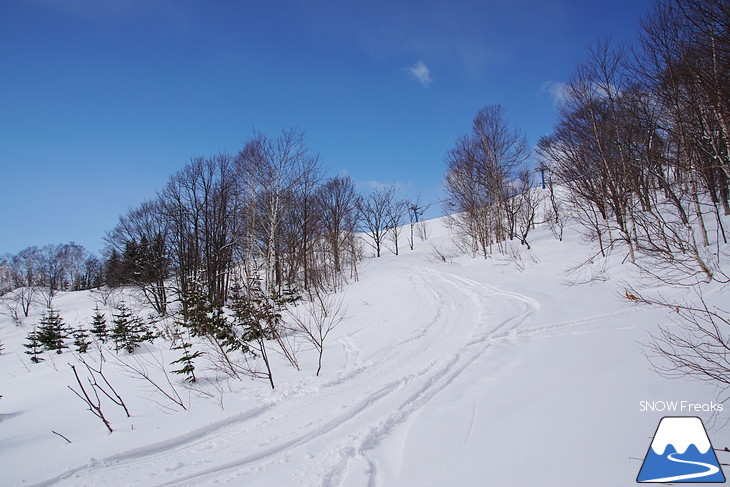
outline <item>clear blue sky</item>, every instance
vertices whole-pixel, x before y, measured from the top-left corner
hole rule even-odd
[[[273,135],[293,125],[306,132],[311,150],[319,153],[330,175],[348,172],[362,188],[374,182],[400,184],[409,195],[421,194],[425,202],[439,199],[444,155],[459,135],[468,131],[475,112],[486,104],[502,104],[511,120],[525,130],[532,144],[551,131],[555,113],[552,90],[567,79],[589,44],[607,35],[616,40],[632,39],[649,0],[596,1],[592,0],[369,1],[63,0],[0,0],[0,253],[16,252],[27,246],[75,241],[96,252],[102,248],[104,232],[113,227],[119,215],[152,195],[193,156],[238,151],[254,129]]]

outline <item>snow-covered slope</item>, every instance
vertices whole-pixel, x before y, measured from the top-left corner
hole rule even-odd
[[[513,258],[473,259],[450,252],[450,237],[441,220],[427,222],[432,237],[401,254],[365,259],[359,280],[346,287],[347,317],[325,345],[323,373],[315,378],[316,353],[300,349],[301,372],[293,369],[277,358],[274,371],[277,387],[273,392],[265,381],[224,381],[214,385],[214,372],[200,372],[201,386],[208,396],[177,384],[188,410],[178,409],[110,360],[105,366],[108,376],[128,404],[133,417],[127,419],[118,408],[108,408],[114,432],[110,435],[67,388],[74,380],[67,363],[75,359],[67,353],[34,366],[22,352],[22,342],[38,314],[19,328],[2,317],[0,335],[7,348],[0,358],[0,469],[4,485],[113,486],[119,485],[390,486],[498,485],[503,486],[613,486],[633,483],[662,413],[641,411],[640,401],[679,400],[704,403],[718,398],[704,383],[665,380],[652,372],[640,346],[659,325],[669,322],[666,312],[637,305],[624,297],[623,279],[629,279],[629,265],[588,268],[593,278],[589,284],[572,284],[564,271],[591,255],[575,232],[567,232],[565,242],[557,242],[546,228],[536,230],[530,253],[518,246]],[[67,323],[89,323],[94,304],[91,292],[58,296],[55,303]],[[730,429],[702,412],[715,447],[730,444]],[[161,354],[163,363],[178,357],[159,343],[139,355],[149,360]],[[707,290],[706,299],[718,300],[726,290],[719,287]],[[70,444],[51,431],[68,436]],[[664,289],[670,296],[682,290]]]

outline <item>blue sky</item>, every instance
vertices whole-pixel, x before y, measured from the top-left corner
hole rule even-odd
[[[632,39],[649,0],[583,1],[554,0],[466,1],[344,1],[42,0],[0,0],[0,253],[16,252],[28,246],[75,241],[94,251],[102,250],[104,233],[113,227],[119,215],[152,195],[192,157],[237,152],[254,129],[273,135],[293,126],[307,132],[310,150],[317,152],[330,175],[348,173],[363,188],[376,183],[398,183],[409,197],[420,194],[424,203],[439,200],[444,156],[458,136],[468,131],[475,112],[484,105],[502,103],[510,120],[525,130],[532,144],[551,131],[555,116],[553,89],[566,80],[590,43],[608,36],[618,41]],[[431,216],[441,214],[437,204]]]

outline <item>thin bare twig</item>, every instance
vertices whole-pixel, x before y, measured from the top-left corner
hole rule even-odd
[[[79,377],[76,369],[74,365],[68,364],[71,368],[73,372],[81,392],[77,391],[72,386],[67,386],[71,391],[87,404],[89,410],[102,421],[111,434],[113,431],[109,422],[104,415],[101,406],[101,401],[96,390],[92,384],[92,388],[96,401],[92,400]]]
[[[57,435],[62,438],[68,443],[73,443],[67,437],[59,433],[54,430],[52,430],[52,433],[56,435]]]

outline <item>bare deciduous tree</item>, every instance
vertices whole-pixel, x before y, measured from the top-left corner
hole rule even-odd
[[[510,226],[508,207],[514,194],[512,183],[517,168],[523,164],[529,155],[526,136],[520,130],[509,125],[501,106],[493,105],[480,109],[472,124],[472,131],[458,140],[455,147],[446,155],[447,173],[445,183],[448,199],[446,205],[450,214],[454,215],[450,222],[474,253],[481,252],[485,259],[491,253],[494,243],[503,251],[502,244],[508,237]]]
[[[647,347],[647,355],[656,371],[667,377],[674,378],[688,377],[710,382],[726,390],[730,387],[730,313],[719,308],[709,306],[699,291],[696,304],[683,303],[679,304],[669,302],[662,298],[648,298],[632,288],[626,295],[646,304],[662,307],[670,311],[676,326],[662,326],[658,333],[654,334]]]
[[[39,280],[40,250],[36,247],[30,247],[20,251],[17,255],[12,256],[7,262],[9,274],[11,281],[9,286],[13,289],[4,301],[6,307],[15,321],[20,323],[18,308],[24,317],[28,317],[32,305],[35,297]]]
[[[374,189],[369,193],[358,197],[356,203],[359,219],[361,231],[367,235],[372,242],[370,244],[375,251],[377,258],[381,256],[382,246],[387,236],[392,229],[390,225],[390,216],[396,192],[396,186],[388,186]]]
[[[159,199],[145,202],[121,217],[113,230],[106,235],[106,241],[110,248],[122,256],[121,266],[126,268],[115,270],[121,274],[117,278],[120,284],[130,284],[139,288],[147,301],[161,316],[166,314],[168,302],[166,280],[170,275],[170,261],[168,253],[169,225],[162,208],[162,202]]]
[[[518,194],[514,198],[516,202],[517,211],[515,217],[520,243],[530,249],[530,246],[527,239],[530,230],[534,228],[537,211],[542,201],[541,194],[533,186],[533,173],[526,167],[519,172],[518,179]]]
[[[172,381],[166,368],[162,356],[158,356],[147,347],[146,354],[128,355],[122,358],[115,355],[110,355],[127,373],[131,377],[139,380],[150,387],[150,389],[183,410],[187,410],[185,403]],[[166,403],[156,402],[159,406],[165,409],[172,409]]]
[[[101,400],[96,387],[94,387],[90,379],[89,380],[93,397],[84,385],[80,378],[75,366],[71,364],[68,365],[72,370],[78,385],[78,390],[70,386],[66,386],[87,405],[89,411],[101,420],[109,432],[112,434],[113,430],[110,423],[103,412]]]
[[[332,282],[335,288],[341,275],[348,250],[348,241],[353,238],[355,232],[357,195],[354,184],[349,176],[337,176],[323,183],[318,194],[321,214],[321,223],[323,231],[323,238],[326,243],[328,253],[331,257],[333,270],[332,277]]]
[[[286,211],[294,194],[309,182],[308,178],[316,172],[318,165],[318,156],[309,155],[304,133],[295,129],[290,129],[282,132],[278,138],[272,139],[262,134],[257,134],[246,144],[236,160],[240,174],[244,174],[247,187],[249,229],[248,262],[255,262],[254,254],[258,254],[259,260],[263,261],[264,277],[267,289],[275,286],[281,289],[283,284],[284,276],[283,268],[282,229]]]
[[[539,149],[559,183],[567,190],[566,205],[597,243],[603,256],[617,250],[642,269],[644,275],[656,282],[691,287],[697,292],[698,304],[669,302],[664,299],[647,299],[634,292],[626,297],[672,310],[679,327],[663,327],[649,347],[656,368],[662,373],[706,379],[726,388],[730,382],[728,378],[728,312],[708,306],[702,297],[703,282],[730,282],[730,273],[726,270],[727,254],[726,216],[730,213],[728,114],[730,110],[730,8],[725,0],[658,0],[643,20],[639,41],[633,52],[606,42],[598,43],[579,66],[567,86],[554,133],[540,141]]]
[[[324,293],[320,288],[313,293],[312,301],[296,309],[290,310],[288,314],[294,324],[296,331],[302,334],[318,353],[318,364],[316,375],[319,376],[322,366],[322,360],[325,342],[332,331],[345,319],[346,307],[343,297]]]
[[[389,228],[390,226],[390,236],[394,246],[393,251],[394,255],[399,255],[399,238],[403,230],[402,226],[404,225],[409,210],[407,201],[403,200],[397,200],[394,198],[389,209],[387,217]]]

